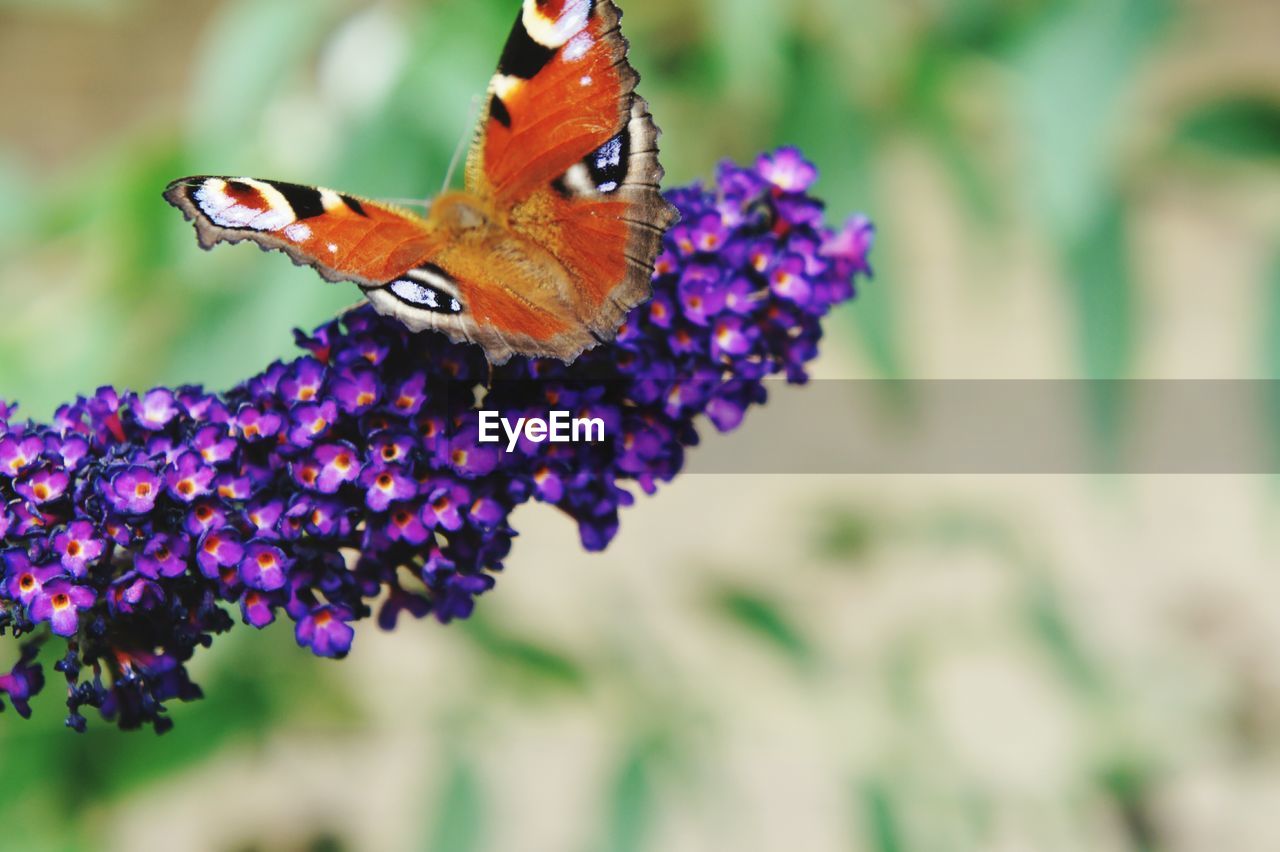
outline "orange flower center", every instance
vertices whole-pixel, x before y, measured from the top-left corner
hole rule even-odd
[[[81,544],[78,540],[73,540],[68,543],[66,550],[67,555],[74,557],[78,556],[84,551]]]

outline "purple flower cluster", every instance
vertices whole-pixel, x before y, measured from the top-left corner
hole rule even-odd
[[[680,471],[702,413],[722,432],[737,427],[749,406],[765,401],[762,379],[779,373],[799,383],[817,350],[823,314],[854,295],[854,278],[865,273],[873,229],[859,217],[836,233],[823,228],[821,204],[806,194],[817,173],[796,151],[784,148],[748,169],[724,165],[714,188],[694,186],[670,192],[684,219],[667,236],[654,275],[654,298],[629,315],[614,344],[588,351],[573,364],[520,358],[492,371],[477,347],[450,344],[441,334],[414,335],[365,306],[298,339],[305,356],[273,364],[225,395],[190,386],[126,395],[107,388],[59,409],[50,425],[19,421],[0,403],[0,633],[29,636],[12,671],[0,677],[0,692],[23,716],[45,680],[36,655],[53,636],[64,638],[66,650],[54,667],[67,679],[68,726],[83,731],[87,706],[124,728],[171,726],[163,703],[200,697],[185,668],[195,651],[240,620],[259,629],[283,615],[293,622],[297,642],[321,657],[342,657],[352,647],[354,622],[373,615],[389,630],[402,612],[445,622],[470,615],[477,596],[491,588],[512,546],[511,510],[530,499],[555,505],[577,521],[584,548],[603,550],[618,530],[618,510],[634,500],[628,481],[649,494]],[[512,420],[563,411],[604,422],[607,439],[597,443],[535,443],[526,436],[514,448],[478,441],[481,407]]]

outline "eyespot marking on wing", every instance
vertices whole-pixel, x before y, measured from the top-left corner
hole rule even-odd
[[[441,269],[432,263],[406,271],[403,277],[397,279],[386,285],[386,289],[401,301],[413,307],[444,314],[458,314],[462,312],[463,307],[458,295],[456,282]]]
[[[565,174],[553,181],[552,186],[563,198],[587,198],[615,193],[625,182],[629,173],[628,163],[630,156],[630,132],[624,130],[581,161],[573,165]]]
[[[225,228],[264,231],[277,231],[285,229],[300,221],[326,214],[323,191],[317,188],[293,183],[245,178],[226,179],[210,177],[188,189],[188,197],[212,223]]]

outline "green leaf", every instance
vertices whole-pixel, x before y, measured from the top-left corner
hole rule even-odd
[[[654,816],[653,765],[658,756],[658,744],[651,738],[642,738],[631,745],[625,753],[617,772],[610,794],[608,827],[605,848],[609,852],[638,852],[645,848]]]
[[[1088,385],[1091,420],[1105,461],[1112,461],[1119,449],[1126,399],[1122,396],[1127,384],[1115,380],[1124,378],[1129,371],[1138,333],[1126,202],[1113,196],[1109,203],[1090,219],[1087,227],[1062,247],[1071,294],[1075,302],[1081,353],[1086,377],[1093,380]]]
[[[260,139],[263,110],[303,67],[305,58],[312,54],[331,24],[336,6],[334,0],[306,4],[306,8],[292,0],[236,0],[221,7],[205,34],[196,65],[194,89],[189,102],[193,105],[190,127],[193,153],[204,164],[204,173],[222,174],[252,172],[253,157],[248,155]]]
[[[1269,380],[1266,393],[1266,409],[1269,427],[1268,434],[1272,436],[1270,469],[1275,470],[1280,462],[1280,245],[1277,245],[1265,285],[1263,345],[1263,375]]]
[[[874,542],[875,530],[874,522],[868,517],[842,508],[828,510],[820,519],[815,536],[815,551],[826,559],[848,563],[857,562],[864,558]]]
[[[581,690],[588,679],[583,667],[569,656],[535,641],[504,631],[482,616],[475,616],[455,628],[465,634],[494,666],[514,680],[522,681],[540,687],[552,687],[560,689]]]
[[[481,785],[472,766],[461,759],[454,759],[449,770],[435,815],[429,843],[426,848],[432,852],[475,852],[483,847],[486,806]]]
[[[1032,636],[1038,641],[1060,673],[1079,693],[1089,697],[1096,696],[1102,689],[1102,678],[1097,668],[1088,657],[1064,611],[1056,591],[1046,581],[1034,581],[1027,592],[1024,610]]]
[[[906,848],[903,842],[901,829],[890,791],[883,782],[874,780],[863,785],[860,791],[860,804],[868,835],[865,845],[877,852],[903,852]]]
[[[1196,106],[1183,117],[1173,136],[1176,143],[1200,148],[1218,155],[1237,158],[1260,158],[1273,160],[1280,157],[1280,101],[1270,96],[1241,94],[1221,98]]]
[[[746,632],[774,647],[795,663],[806,666],[813,662],[815,655],[814,649],[809,641],[792,621],[773,601],[749,591],[741,589],[724,589],[715,596],[714,602],[715,608],[732,623]]]

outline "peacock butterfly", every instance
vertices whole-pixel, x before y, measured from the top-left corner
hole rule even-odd
[[[169,184],[163,196],[193,222],[202,248],[249,239],[265,250],[284,250],[297,264],[313,266],[326,281],[353,280],[378,312],[395,317],[413,331],[439,329],[455,342],[470,341],[481,346],[491,363],[502,364],[512,355],[551,356],[570,363],[585,349],[613,339],[626,313],[649,298],[651,275],[663,234],[679,215],[661,196],[656,128],[644,100],[634,92],[638,76],[627,60],[628,43],[619,30],[620,11],[612,0],[525,0],[489,85],[487,103],[466,161],[464,190],[446,192],[432,201],[425,218],[398,207],[323,188],[272,180],[207,176],[186,177]]]

